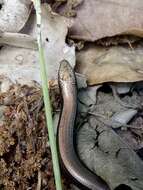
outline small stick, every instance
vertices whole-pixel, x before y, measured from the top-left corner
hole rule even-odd
[[[42,182],[41,175],[41,171],[38,171],[38,181],[36,190],[41,190],[41,180]]]
[[[0,44],[5,45],[7,45],[23,48],[36,50],[38,49],[37,40],[35,39],[31,36],[26,34],[18,33],[2,32],[0,32]]]
[[[62,184],[60,170],[58,154],[57,149],[56,138],[54,132],[53,122],[52,117],[51,106],[49,92],[48,87],[47,76],[45,59],[43,45],[42,47],[42,43],[41,24],[41,7],[40,0],[33,0],[34,5],[36,10],[37,22],[37,40],[39,53],[39,57],[40,71],[42,82],[42,87],[44,100],[45,108],[46,119],[48,131],[49,137],[50,146],[51,150],[52,159],[54,175],[55,179],[56,189],[58,190],[62,190]]]

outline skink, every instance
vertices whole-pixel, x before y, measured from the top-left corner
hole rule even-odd
[[[59,123],[58,128],[58,146],[61,160],[64,166],[70,175],[77,181],[81,184],[88,189],[95,190],[109,190],[109,188],[105,182],[99,177],[84,166],[78,157],[75,148],[75,130],[74,128],[76,116],[77,106],[77,96],[76,81],[73,69],[72,68],[66,60],[63,60],[60,65],[58,76],[59,85],[63,101],[63,106]]]

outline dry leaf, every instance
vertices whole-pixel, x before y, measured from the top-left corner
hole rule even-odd
[[[73,67],[75,64],[75,47],[70,47],[65,43],[65,39],[67,34],[70,23],[68,19],[57,14],[53,13],[47,4],[44,4],[41,6],[42,10],[42,36],[43,44],[45,51],[45,57],[48,70],[48,79],[53,80],[57,79],[57,73],[59,66],[60,61],[66,58]],[[40,83],[41,81],[39,71],[39,60],[38,51],[30,49],[19,48],[17,47],[4,46],[0,51],[0,75],[4,75],[10,78],[14,83],[16,80],[20,83],[24,84],[32,80],[34,80]],[[30,18],[22,32],[32,36],[32,38],[36,39],[36,16],[34,13]]]
[[[0,3],[0,31],[5,32],[19,32],[24,26],[28,19],[31,12],[31,0],[1,0]]]
[[[143,166],[143,162],[131,148],[128,144],[123,141],[113,130],[107,127],[103,127],[100,125],[96,127],[93,125],[90,126],[89,123],[85,123],[79,131],[78,136],[78,152],[83,163],[91,170],[107,182],[111,190],[119,189],[136,190],[141,190],[143,186],[143,179],[142,174]],[[97,123],[97,121],[94,117],[94,123]]]
[[[131,0],[99,0],[84,0],[84,1],[77,9],[77,17],[74,18],[75,23],[74,24],[71,28],[69,33],[71,37],[77,39],[81,39],[90,41],[94,41],[101,38],[113,36],[121,34],[134,34],[138,36],[143,36],[143,1],[139,0],[129,1]]]
[[[88,84],[91,85],[97,84],[105,82],[132,82],[139,81],[143,80],[143,49],[142,47],[132,50],[128,48],[120,47],[121,46],[115,47],[107,48],[95,46],[91,46],[77,53],[77,60],[76,71],[82,74],[86,74]]]
[[[57,1],[53,4],[52,8],[57,12],[59,12],[63,15],[67,17],[72,17],[76,16],[76,7],[80,5],[83,1],[83,0],[61,0],[62,1]]]

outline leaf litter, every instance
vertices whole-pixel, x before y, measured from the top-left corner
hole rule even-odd
[[[75,64],[75,46],[79,51],[76,52],[76,71],[81,73],[76,75],[79,89],[78,103],[77,132],[77,144],[79,156],[86,166],[107,181],[111,189],[119,187],[123,182],[128,186],[136,190],[142,189],[142,157],[137,156],[142,154],[143,142],[142,83],[136,81],[142,81],[142,45],[140,37],[142,34],[142,7],[138,0],[129,3],[129,1],[119,1],[117,4],[114,0],[108,1],[62,0],[57,0],[53,1],[48,1],[53,9],[62,14],[62,16],[53,12],[48,4],[42,4],[43,30],[43,41],[48,67],[48,69],[50,65],[49,86],[52,92],[51,96],[53,107],[53,115],[56,117],[55,126],[59,117],[60,102],[56,79],[59,62],[63,59],[68,59],[73,68]],[[20,28],[12,33],[6,30],[0,32],[1,37],[0,42],[3,46],[0,52],[1,71],[0,118],[0,167],[1,171],[0,176],[1,188],[12,189],[55,189],[54,184],[50,152],[47,140],[48,136],[45,124],[45,120],[42,96],[40,86],[31,80],[40,81],[38,63],[37,51],[35,47],[35,17],[32,11],[30,15],[28,22],[24,21],[20,26],[22,30],[18,33]],[[66,184],[65,189],[77,189],[77,187],[69,187],[69,183],[66,176]],[[138,36],[127,35],[121,36],[114,36],[118,34],[133,34]],[[96,41],[96,43],[89,44],[87,41]],[[25,43],[21,46],[20,42],[22,39]],[[22,3],[29,3],[27,1],[23,0]],[[123,9],[126,14],[121,14]],[[134,14],[134,22],[131,18]],[[18,83],[27,84],[23,86]],[[13,82],[18,82],[14,86]]]
[[[36,84],[33,86],[22,85],[16,84],[18,85],[12,85],[9,91],[0,94],[0,98],[1,116],[2,114],[0,125],[0,171],[0,187],[9,190],[19,189],[23,190],[28,189],[36,189],[38,184],[39,176],[39,172],[41,176],[41,185],[40,189],[48,189],[55,190],[51,159],[51,156],[49,146],[47,142],[48,137],[45,119],[43,100],[42,94],[40,86]],[[54,104],[57,100],[56,94],[53,89],[51,94],[52,98],[55,97]],[[60,106],[58,105],[53,105],[56,106],[54,110]],[[66,185],[66,190],[68,187]]]
[[[41,83],[38,60],[38,53],[37,49],[35,45],[36,33],[36,14],[31,14],[29,19],[25,26],[21,32],[22,33],[6,33],[8,32],[1,33],[2,39],[0,40],[2,45],[4,44],[8,44],[10,45],[5,45],[1,48],[0,55],[0,75],[5,75],[3,76],[8,77],[14,82],[18,81],[19,83],[26,84],[32,80],[38,81],[36,82]],[[53,12],[48,4],[44,3],[41,8],[42,10],[42,35],[43,45],[45,52],[46,65],[48,65],[48,80],[57,80],[57,74],[59,66],[60,60],[67,59],[74,68],[75,62],[75,50],[74,46],[69,46],[65,41],[66,36],[68,31],[68,27],[69,27],[71,23],[68,19]],[[5,36],[9,37],[6,42]],[[24,41],[23,45],[19,45],[23,42]],[[4,58],[7,57],[7,59]]]
[[[109,83],[102,85],[98,86],[90,87],[90,91],[86,89],[85,91],[79,92],[78,98],[79,102],[82,106],[78,106],[78,118],[77,125],[80,126],[77,130],[77,145],[78,153],[81,159],[88,168],[97,174],[104,179],[112,190],[113,190],[119,187],[123,184],[132,189],[137,190],[142,189],[143,183],[142,174],[142,170],[143,166],[142,157],[140,157],[135,153],[140,149],[142,149],[143,130],[142,107],[143,104],[142,99],[142,95],[139,95],[136,90],[133,90],[120,97],[120,103],[115,96],[118,94],[113,94],[112,89]],[[82,98],[87,96],[88,91],[89,100],[88,101]],[[132,107],[132,103],[136,104],[136,109],[128,107]],[[94,96],[94,100],[89,104],[90,100]]]

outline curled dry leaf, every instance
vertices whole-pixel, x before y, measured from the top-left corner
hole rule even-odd
[[[69,33],[71,37],[77,39],[81,39],[90,41],[94,41],[101,38],[113,36],[121,34],[133,34],[139,36],[143,36],[143,1],[137,0],[132,1],[128,0],[122,1],[124,0],[99,0],[89,0],[91,1],[84,0],[84,2],[78,6],[77,11],[77,17],[74,18],[74,24],[71,28]]]
[[[24,1],[26,0],[1,0],[0,3],[0,31],[5,32],[19,32],[24,26],[28,19],[31,12],[31,2],[30,0]]]
[[[120,46],[116,47],[107,48],[95,46],[90,47],[88,48],[83,50],[78,53],[77,54],[77,60],[76,71],[82,74],[86,74],[88,84],[91,85],[97,84],[105,82],[132,82],[139,81],[143,80],[143,51],[142,47],[132,50],[127,48],[121,47]]]

